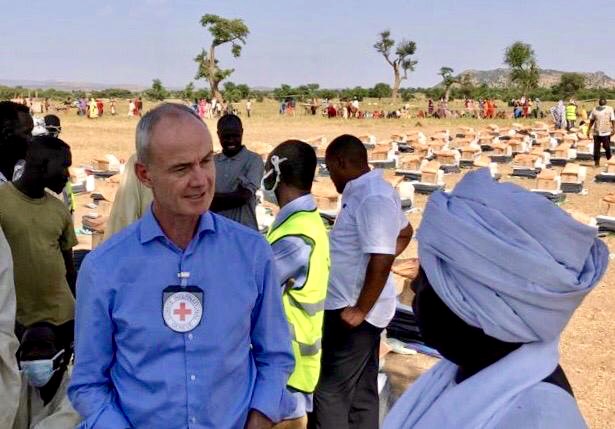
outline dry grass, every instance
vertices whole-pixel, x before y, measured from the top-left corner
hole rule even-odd
[[[562,336],[562,365],[568,374],[583,413],[592,428],[611,428],[615,423],[615,338],[612,319],[615,308],[615,268],[612,264],[601,284],[587,298],[575,315]],[[271,103],[254,103],[255,114],[253,118],[244,118],[244,140],[249,147],[258,141],[274,145],[290,138],[309,138],[322,135],[330,139],[342,133],[373,134],[380,140],[388,139],[391,134],[415,129],[417,119],[399,120],[330,120],[323,118],[299,115],[293,118],[277,116],[277,104]],[[107,115],[95,121],[75,116],[74,112],[60,115],[63,123],[63,137],[72,147],[75,166],[89,161],[108,152],[125,159],[134,151],[134,130],[137,120],[125,116],[127,107],[122,104],[118,108],[120,115],[113,117]],[[593,216],[598,214],[600,199],[607,193],[613,190],[613,185],[592,183],[592,172],[587,183],[589,195],[570,195],[562,207],[566,209],[572,208]],[[431,364],[432,360],[422,357],[397,356],[388,357],[387,367],[399,386],[403,386]],[[445,127],[453,128],[460,125],[483,126],[487,122],[476,120],[440,121],[434,120],[420,120],[422,130],[431,131]],[[512,181],[529,188],[533,183],[532,179],[511,179],[504,170],[503,180]],[[453,175],[446,178],[449,187],[458,181],[461,175]],[[416,227],[420,221],[420,214],[411,214],[411,221]],[[415,204],[420,207],[424,206],[426,198],[418,195]],[[605,240],[611,250],[615,244],[615,239],[608,236]],[[407,252],[408,256],[417,254],[414,243]],[[489,121],[508,126],[511,121]],[[210,129],[215,130],[215,121],[207,121]]]

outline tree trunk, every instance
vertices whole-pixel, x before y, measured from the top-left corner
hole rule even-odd
[[[208,59],[208,69],[210,89],[210,94],[212,98],[216,98],[218,101],[222,101],[222,96],[218,88],[220,82],[217,78],[217,71],[218,67],[215,61],[215,46],[213,43],[210,48]]]
[[[448,103],[450,95],[450,92],[452,85],[447,85],[449,86],[446,86],[444,97],[445,101],[446,102]]]
[[[394,99],[398,99],[399,95],[399,90],[401,83],[401,77],[400,72],[398,66],[393,66],[394,72],[394,81],[392,89],[392,98]]]

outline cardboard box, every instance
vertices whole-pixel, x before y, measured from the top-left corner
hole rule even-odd
[[[559,188],[557,178],[558,177],[556,171],[547,169],[544,169],[537,177],[536,188],[541,189],[553,191],[557,191]]]
[[[581,182],[580,177],[580,165],[573,163],[567,163],[562,171],[561,176],[561,183],[571,183],[575,184]]]
[[[430,161],[421,168],[421,182],[425,183],[436,184],[437,186],[438,173],[440,169],[440,162],[433,160]]]
[[[615,217],[615,194],[610,193],[612,194],[608,194],[604,197],[602,199],[600,203],[600,213],[606,216]]]
[[[399,162],[399,169],[407,171],[419,171],[421,163],[423,158],[417,155],[412,154],[408,155],[404,155],[400,157]]]

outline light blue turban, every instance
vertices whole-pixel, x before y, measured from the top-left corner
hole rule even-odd
[[[466,174],[451,193],[438,192],[432,195],[426,207],[418,233],[420,262],[433,288],[450,309],[470,325],[481,329],[487,334],[506,342],[521,342],[550,341],[557,338],[584,297],[597,283],[607,268],[609,251],[606,246],[597,236],[597,229],[580,223],[544,197],[530,192],[514,184],[499,184],[492,179],[487,168]]]

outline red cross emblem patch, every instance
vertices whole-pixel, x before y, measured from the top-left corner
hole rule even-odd
[[[202,302],[196,295],[190,292],[177,292],[171,294],[166,297],[163,306],[163,316],[165,324],[173,331],[183,333],[191,331],[198,326],[202,318],[203,312]]]

